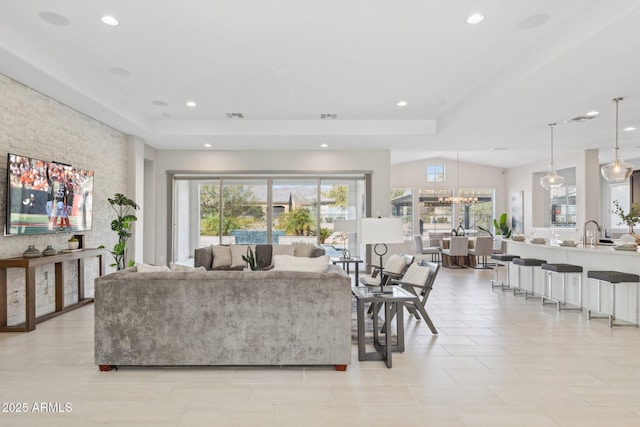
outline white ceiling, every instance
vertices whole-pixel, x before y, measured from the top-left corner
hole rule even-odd
[[[549,158],[549,122],[559,122],[555,132],[556,155],[589,148],[600,148],[602,162],[609,161],[615,136],[615,108],[612,97],[626,97],[620,105],[620,128],[634,124],[639,130],[619,134],[623,159],[640,156],[640,0],[439,0],[327,0],[320,2],[293,0],[103,0],[3,0],[0,4],[0,72],[128,134],[137,135],[158,149],[202,150],[205,142],[217,149],[286,149],[317,150],[322,142],[332,149],[390,149],[394,163],[438,156],[453,158],[458,149],[462,161],[507,167]],[[561,123],[592,110],[601,112],[597,118],[581,123]],[[44,11],[66,18],[66,25],[53,25],[40,17]],[[484,23],[473,26],[464,22],[475,11],[486,15]],[[99,20],[106,13],[118,18],[120,26],[108,27]],[[320,120],[322,113],[338,114],[335,120]],[[225,113],[243,113],[244,119],[228,118]],[[196,109],[185,106],[188,99],[198,103]],[[395,106],[399,100],[407,100],[407,107]]]

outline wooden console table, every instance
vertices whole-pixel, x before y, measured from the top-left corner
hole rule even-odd
[[[35,329],[36,324],[93,302],[93,298],[84,298],[84,264],[85,258],[97,257],[99,264],[99,277],[105,273],[105,249],[98,249],[87,249],[75,252],[64,252],[52,256],[33,258],[16,257],[14,258],[0,259],[0,332],[27,332]],[[26,322],[18,325],[7,326],[7,308],[9,301],[7,294],[7,268],[21,268],[25,270],[25,283],[26,291],[25,298]],[[36,318],[36,267],[55,264],[55,311]],[[67,306],[64,305],[64,283],[63,262],[77,260],[78,282],[78,302]]]

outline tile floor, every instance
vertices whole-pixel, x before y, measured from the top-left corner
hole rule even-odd
[[[432,337],[427,327],[406,315],[406,352],[393,355],[393,368],[387,369],[382,362],[358,362],[356,345],[347,373],[323,367],[295,368],[128,368],[101,373],[93,363],[93,306],[91,305],[43,323],[32,333],[0,333],[0,397],[5,411],[11,403],[28,403],[28,413],[0,413],[0,426],[90,426],[107,424],[122,426],[164,425],[169,426],[463,426],[640,426],[640,331],[635,328],[608,328],[605,320],[586,321],[586,315],[571,311],[557,313],[554,306],[540,307],[540,303],[489,288],[492,271],[442,269],[427,307],[440,334]],[[33,412],[34,403],[71,404],[71,412]]]

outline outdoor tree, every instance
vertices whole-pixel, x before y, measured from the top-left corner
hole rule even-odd
[[[322,193],[324,198],[332,201],[328,206],[342,208],[344,209],[348,207],[348,185],[333,185],[330,189]]]
[[[222,235],[229,235],[231,230],[250,225],[265,218],[264,212],[253,191],[250,187],[242,185],[224,185],[222,193],[223,214]],[[220,197],[219,186],[213,185],[204,185],[200,187],[200,201],[201,235],[219,235],[220,211]]]

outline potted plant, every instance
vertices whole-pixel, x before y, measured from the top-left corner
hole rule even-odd
[[[620,205],[619,201],[615,200],[614,199],[613,204],[615,208],[612,212],[619,216],[621,220],[617,225],[621,225],[626,224],[628,227],[628,233],[635,238],[636,243],[640,242],[640,236],[634,232],[634,226],[640,222],[640,203],[632,203],[629,211],[626,215],[624,211]]]
[[[507,215],[508,214],[504,213],[499,217],[499,221],[494,218],[493,222],[496,234],[496,235],[500,235],[505,238],[511,237],[512,231],[509,227],[507,223]],[[478,226],[479,229],[486,232],[491,236],[494,237],[494,234],[489,230],[480,226]]]
[[[332,233],[330,229],[322,227],[320,230],[319,236],[320,244],[324,244],[326,239],[331,236]]]
[[[78,249],[79,245],[79,240],[74,236],[73,236],[68,239],[68,243],[69,249],[73,250]]]
[[[136,202],[128,198],[120,193],[116,193],[113,198],[108,198],[109,203],[116,213],[116,218],[111,223],[112,230],[118,232],[118,242],[110,252],[113,256],[116,262],[110,265],[115,267],[119,270],[135,265],[135,260],[129,260],[128,264],[126,261],[127,250],[126,245],[128,239],[132,236],[131,229],[137,217],[130,212],[139,208]]]

